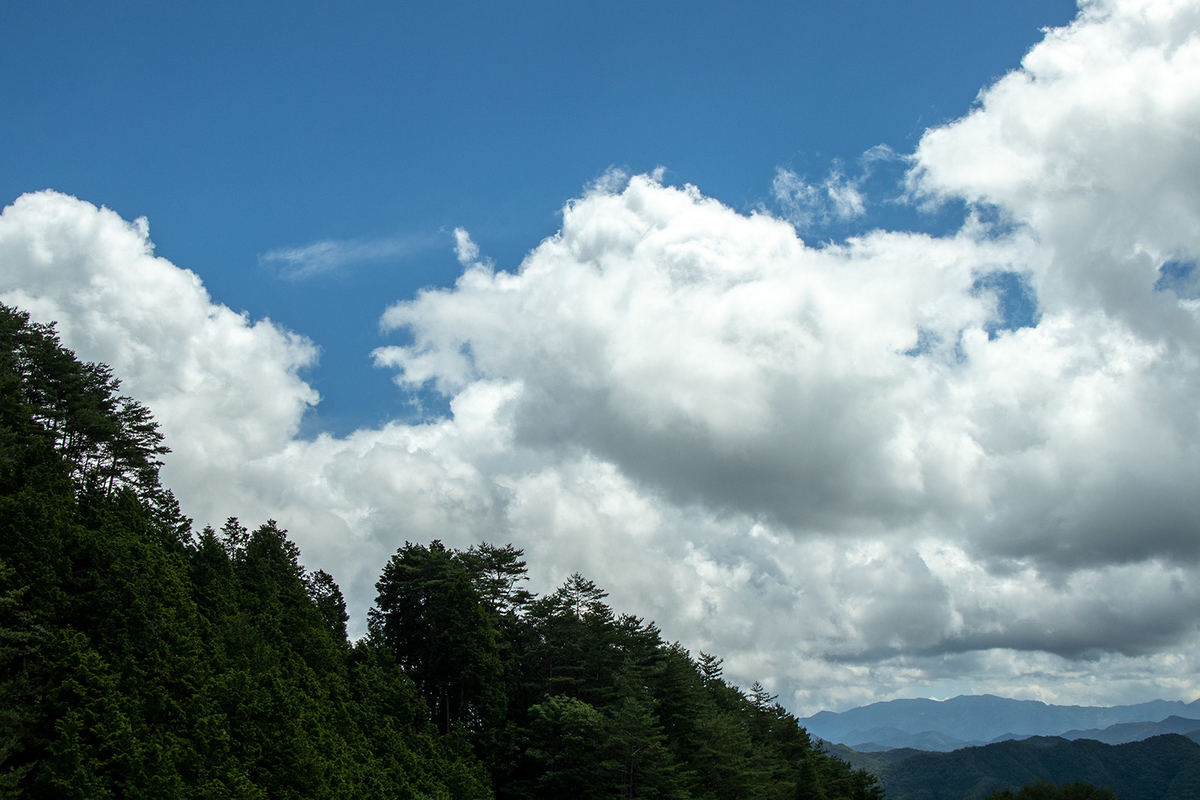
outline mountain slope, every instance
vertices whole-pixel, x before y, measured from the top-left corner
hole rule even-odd
[[[1056,737],[1036,737],[941,753],[896,750],[878,754],[861,754],[834,745],[829,752],[850,762],[853,767],[871,770],[879,777],[890,800],[978,800],[1007,786],[1018,787],[1040,780],[1056,784],[1081,781],[1112,790],[1125,800],[1192,800],[1200,795],[1200,744],[1177,734],[1166,734],[1143,741],[1111,746],[1092,740],[1071,741]]]

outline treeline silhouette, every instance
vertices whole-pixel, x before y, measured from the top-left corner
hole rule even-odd
[[[608,608],[603,591],[578,574],[543,598],[527,592],[521,550],[484,543],[460,552],[437,542],[404,545],[383,568],[367,637],[349,642],[345,601],[332,575],[302,568],[298,549],[273,520],[251,530],[234,519],[196,533],[157,474],[166,446],[146,408],[123,395],[109,367],[79,362],[49,327],[18,310],[0,305],[0,798],[602,798],[756,798],[882,800],[874,777],[826,754],[762,686],[744,692],[723,679],[720,658],[667,643],[653,624]]]

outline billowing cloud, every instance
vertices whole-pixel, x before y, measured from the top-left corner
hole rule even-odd
[[[127,391],[148,404],[167,428],[179,468],[198,469],[207,462],[219,468],[279,451],[296,435],[303,412],[318,401],[318,394],[297,375],[317,360],[313,343],[266,320],[254,321],[212,301],[198,276],[154,255],[145,218],[128,223],[113,212],[51,191],[22,196],[0,216],[0,250],[3,254],[3,301],[27,309],[39,319],[57,321],[62,339],[89,359],[100,359],[112,366]]]
[[[455,286],[396,301],[380,321],[408,341],[373,354],[404,390],[437,390],[451,400],[448,417],[298,440],[299,417],[318,399],[303,377],[316,351],[305,338],[215,304],[195,275],[153,255],[146,224],[53,192],[24,196],[0,215],[0,299],[59,322],[64,340],[87,358],[108,361],[158,416],[174,449],[164,475],[199,521],[275,516],[293,531],[309,562],[335,572],[360,620],[382,560],[404,540],[510,541],[526,550],[539,591],[579,569],[609,590],[615,606],[654,617],[669,637],[724,656],[730,677],[764,682],[800,712],[902,695],[982,691],[1070,702],[1115,702],[1159,695],[1192,699],[1200,689],[1200,492],[1200,333],[1193,281],[1200,236],[1200,10],[1195,2],[1089,1],[1071,27],[1052,31],[962,119],[927,132],[912,156],[906,191],[918,202],[967,201],[969,218],[950,236],[878,231],[816,249],[804,243],[791,220],[736,212],[692,187],[663,186],[661,173],[601,181],[565,207],[560,232],[534,247],[515,272],[498,271],[461,228],[454,249],[465,269]],[[782,171],[774,191],[830,215],[859,215],[866,201],[840,173],[815,188]]]
[[[529,254],[518,274],[469,268],[452,291],[430,291],[388,309],[383,324],[410,330],[413,344],[377,351],[378,363],[398,367],[401,381],[413,386],[429,382],[448,395],[482,378],[519,384],[514,410],[515,439],[525,446],[594,453],[680,503],[700,502],[718,510],[766,516],[800,531],[820,531],[912,522],[935,510],[953,513],[976,491],[960,485],[973,477],[944,468],[964,444],[910,388],[956,372],[957,362],[937,352],[920,359],[907,355],[923,327],[952,341],[964,327],[981,330],[993,310],[973,289],[977,269],[1002,269],[1012,252],[968,235],[949,240],[886,236],[838,249],[816,251],[805,247],[789,224],[765,215],[742,216],[689,188],[664,187],[649,177],[634,177],[620,194],[596,191],[566,209],[561,232]]]
[[[980,93],[978,107],[960,120],[925,134],[915,154],[909,189],[928,199],[951,196],[994,206],[1035,231],[1054,256],[1033,273],[1039,298],[1050,309],[1086,306],[1123,319],[1146,335],[1194,336],[1194,308],[1152,291],[1164,262],[1181,259],[1194,262],[1200,254],[1200,148],[1193,133],[1200,127],[1200,9],[1194,3],[1169,0],[1111,0],[1085,3],[1074,25],[1053,31],[1023,59],[1022,66]]]

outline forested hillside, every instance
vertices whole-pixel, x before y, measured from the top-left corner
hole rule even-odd
[[[1059,784],[1082,782],[1111,791],[1124,800],[1190,800],[1200,796],[1200,744],[1178,734],[1167,734],[1140,741],[1113,746],[1086,739],[1072,741],[1056,737],[1036,737],[1019,741],[1011,740],[980,747],[969,747],[947,753],[896,750],[862,755],[836,745],[832,751],[878,775],[890,800],[982,800],[991,793],[1040,782]]]
[[[601,798],[882,798],[873,777],[823,753],[794,718],[758,686],[745,693],[722,679],[719,659],[664,642],[654,625],[609,609],[599,588],[578,574],[545,598],[525,591],[521,550],[484,544],[460,552],[439,543],[405,544],[383,568],[367,638],[347,641],[345,602],[332,576],[302,568],[298,549],[273,520],[251,530],[230,518],[220,530],[195,531],[158,479],[159,457],[168,452],[146,408],[119,394],[119,383],[105,366],[80,363],[44,325],[0,305],[0,797],[67,798]]]

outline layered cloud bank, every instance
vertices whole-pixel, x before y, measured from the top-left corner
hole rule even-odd
[[[411,343],[374,352],[403,389],[432,388],[451,398],[448,418],[299,440],[299,421],[319,398],[303,378],[317,353],[313,343],[266,320],[252,321],[213,301],[196,275],[154,255],[147,224],[51,191],[22,197],[0,215],[0,299],[57,322],[65,342],[85,358],[105,361],[156,414],[173,449],[164,476],[197,521],[280,519],[302,546],[307,562],[336,574],[360,623],[381,564],[403,541],[510,542],[526,550],[538,591],[579,570],[609,590],[615,606],[655,618],[669,638],[724,656],[730,678],[763,681],[801,714],[895,696],[983,691],[1062,702],[1103,703],[1200,694],[1200,280],[1200,3],[1113,0],[1085,3],[1074,25],[1051,32],[963,118],[926,133],[912,157],[906,192],[916,204],[966,200],[971,214],[957,234],[941,237],[883,231],[816,249],[789,222],[766,213],[741,215],[692,187],[665,187],[655,175],[604,182],[566,206],[560,233],[534,247],[516,272],[496,271],[461,230],[455,248],[465,269],[454,287],[395,302],[381,317],[385,329],[407,331]],[[841,178],[825,187],[775,186],[794,205],[826,191],[837,214],[847,186]]]

